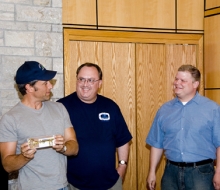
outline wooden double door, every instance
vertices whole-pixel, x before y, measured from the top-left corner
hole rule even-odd
[[[123,32],[117,33],[109,33],[93,31],[68,30],[64,31],[64,65],[65,87],[65,96],[75,91],[76,77],[76,70],[79,65],[85,62],[92,62],[99,65],[102,69],[103,73],[103,85],[99,93],[114,100],[120,107],[129,129],[133,137],[130,147],[130,153],[127,171],[123,186],[124,190],[146,190],[146,181],[149,165],[150,146],[146,145],[145,140],[155,115],[159,107],[167,101],[173,98],[172,84],[178,67],[183,64],[189,64],[196,65],[202,72],[202,63],[201,38],[193,37],[197,40],[190,39],[192,44],[186,44],[168,43],[169,41],[159,43],[161,40],[159,38],[153,43],[146,41],[141,42],[137,36],[129,36],[129,40],[124,38],[127,34],[126,32],[123,36]],[[159,186],[165,163],[162,159],[157,172],[157,189],[160,190]],[[203,86],[201,86],[201,93],[203,93]]]

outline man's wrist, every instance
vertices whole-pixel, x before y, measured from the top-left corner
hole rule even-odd
[[[120,160],[119,163],[121,165],[127,165],[127,162],[124,160]]]
[[[63,154],[65,153],[67,149],[66,145],[64,145],[61,151],[62,155]]]

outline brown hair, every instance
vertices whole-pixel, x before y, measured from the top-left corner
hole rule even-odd
[[[189,71],[187,72],[191,73],[192,76],[195,80],[196,81],[200,82],[201,75],[200,72],[195,66],[191,65],[183,65],[179,67],[178,71]]]
[[[100,67],[96,64],[88,62],[85,63],[79,66],[76,72],[77,77],[80,71],[83,67],[95,67],[97,69],[99,76],[99,80],[102,80],[102,71]]]
[[[23,96],[26,94],[26,85],[29,84],[30,86],[34,86],[35,84],[38,80],[33,80],[35,81],[32,81],[26,84],[17,84],[18,89]]]

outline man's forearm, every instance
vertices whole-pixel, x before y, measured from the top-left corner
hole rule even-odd
[[[77,141],[73,140],[68,140],[70,141],[65,142],[66,150],[63,154],[67,156],[77,155],[78,153],[79,147]]]
[[[160,160],[163,153],[163,149],[159,149],[154,147],[151,147],[150,158],[150,166],[149,173],[151,172],[155,172],[158,164]]]
[[[29,159],[25,157],[21,154],[17,155],[10,155],[4,158],[2,158],[2,164],[5,170],[9,173],[14,172],[12,171],[16,171],[18,170],[28,163],[31,159]]]

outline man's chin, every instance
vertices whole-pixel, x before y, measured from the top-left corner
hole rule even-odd
[[[50,99],[52,96],[52,94],[49,95],[44,97],[44,101],[46,101],[50,100]]]
[[[176,94],[180,94],[182,91],[182,89],[175,89],[174,92]]]
[[[175,91],[174,91],[174,93],[178,98],[181,94],[182,93]]]

